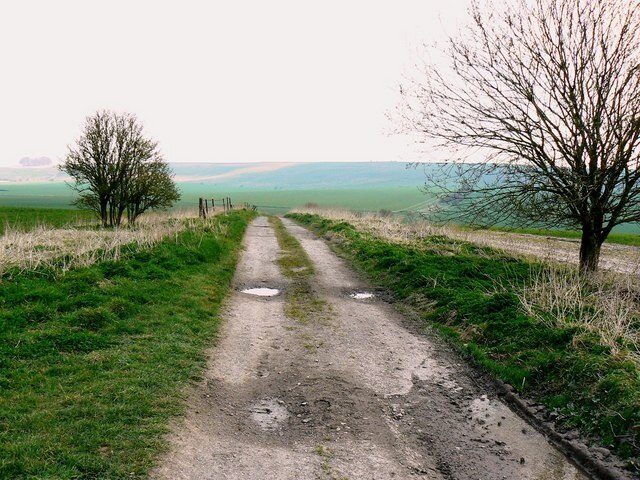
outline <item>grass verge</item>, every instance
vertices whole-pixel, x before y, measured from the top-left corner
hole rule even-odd
[[[287,316],[304,324],[308,324],[311,320],[326,321],[329,307],[327,303],[314,294],[310,281],[314,273],[314,267],[300,243],[287,231],[279,217],[271,216],[269,220],[275,231],[277,240],[282,253],[278,261],[279,266],[283,275],[291,279],[292,283],[287,290],[287,304],[284,309]]]
[[[217,331],[219,306],[228,289],[235,267],[242,236],[252,215],[248,213],[235,213],[228,216],[219,216],[120,261],[110,261],[72,270],[63,275],[30,272],[3,283],[0,297],[0,478],[115,479],[144,477],[164,444],[163,435],[167,430],[169,419],[184,410],[184,387],[200,375],[205,365],[205,351]]]
[[[553,327],[526,314],[516,294],[543,266],[516,259],[492,249],[435,235],[411,244],[394,243],[356,229],[348,223],[324,219],[318,215],[292,214],[291,218],[311,228],[319,234],[331,236],[338,250],[375,283],[393,290],[397,297],[419,309],[423,320],[432,325],[482,367],[526,395],[544,403],[549,409],[550,417],[566,428],[577,427],[586,435],[614,450],[629,461],[629,468],[638,472],[638,457],[640,453],[640,373],[637,362],[623,348],[615,353],[590,331],[573,324]]]

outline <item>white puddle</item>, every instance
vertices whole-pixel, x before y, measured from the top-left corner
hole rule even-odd
[[[250,288],[241,290],[242,293],[248,294],[265,297],[270,297],[278,295],[281,292],[277,289],[269,288],[261,287],[263,288]]]
[[[350,294],[350,297],[358,300],[369,299],[373,298],[375,296],[373,293],[365,292],[358,292]]]

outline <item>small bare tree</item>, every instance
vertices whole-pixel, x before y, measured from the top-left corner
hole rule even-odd
[[[130,222],[134,223],[138,215],[148,209],[169,207],[180,198],[169,168],[162,158],[156,142],[144,137],[142,126],[134,115],[126,114],[121,115],[107,111],[100,111],[86,119],[83,133],[74,147],[70,147],[65,161],[59,168],[75,180],[73,187],[79,194],[76,205],[95,211],[104,226],[119,226],[126,211]]]
[[[582,233],[579,261],[582,272],[596,271],[602,244],[615,226],[640,220],[640,3],[636,0],[515,0],[498,4],[473,2],[470,12],[473,20],[457,37],[449,39],[445,53],[450,62],[448,70],[428,63],[420,73],[400,88],[403,99],[398,113],[404,130],[422,133],[427,141],[448,149],[455,157],[445,164],[427,165],[427,188],[442,198],[436,213],[441,218],[458,218],[477,225],[505,224],[578,228]]]

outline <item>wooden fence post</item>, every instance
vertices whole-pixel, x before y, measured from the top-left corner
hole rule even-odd
[[[203,200],[202,198],[199,198],[199,216],[200,218],[204,218]]]
[[[205,209],[205,213],[207,216],[209,212],[208,203],[208,199],[205,198],[204,201]]]

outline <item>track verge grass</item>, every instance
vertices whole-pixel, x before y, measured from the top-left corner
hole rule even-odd
[[[164,444],[163,435],[167,431],[169,419],[183,411],[185,387],[202,373],[206,361],[205,352],[217,331],[220,306],[233,276],[243,234],[252,214],[240,212],[225,216],[217,216],[158,244],[153,248],[135,253],[120,261],[110,261],[56,275],[46,272],[30,272],[3,283],[0,295],[0,478],[115,479],[144,477]]]
[[[637,472],[640,440],[640,373],[637,363],[625,352],[614,353],[593,334],[576,326],[553,328],[525,314],[516,293],[543,266],[513,258],[496,250],[440,236],[428,237],[412,245],[393,243],[360,231],[348,223],[324,219],[318,215],[290,214],[290,218],[333,240],[332,245],[375,284],[392,290],[398,299],[413,306],[426,324],[433,326],[481,367],[512,386],[521,393],[542,403],[547,407],[549,419],[565,430],[576,427],[593,442],[612,449],[629,461],[629,468]]]
[[[315,294],[311,285],[311,280],[314,274],[314,267],[303,247],[286,229],[281,220],[275,216],[270,216],[269,220],[274,229],[279,246],[282,252],[278,262],[282,274],[291,280],[291,284],[287,290],[287,303],[285,307],[286,316],[307,325],[311,320],[318,321],[326,321],[329,308],[327,304]]]

